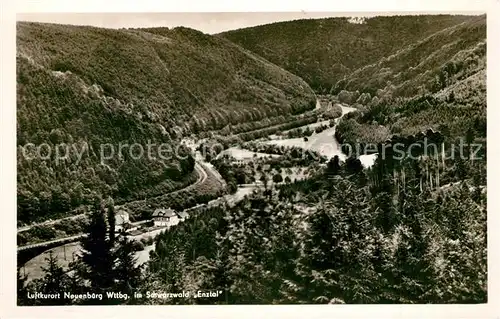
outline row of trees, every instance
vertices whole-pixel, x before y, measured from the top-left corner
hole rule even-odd
[[[264,137],[274,134],[279,134],[284,131],[307,125],[313,123],[317,122],[318,118],[317,114],[313,112],[312,115],[304,116],[306,117],[295,118],[292,120],[282,124],[271,126],[256,130],[246,132],[231,136],[219,136],[218,138],[222,143],[227,144],[233,144],[235,143],[253,140]]]

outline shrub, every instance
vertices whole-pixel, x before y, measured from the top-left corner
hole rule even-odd
[[[55,229],[51,226],[35,226],[28,231],[28,233],[32,236],[42,240],[50,240],[55,238],[56,237],[56,233]]]
[[[136,241],[138,240],[132,242],[132,247],[133,251],[141,251],[145,249],[145,245],[140,241]]]
[[[283,182],[283,178],[281,174],[277,173],[279,174],[275,174],[273,177],[273,182],[275,183],[279,183]]]

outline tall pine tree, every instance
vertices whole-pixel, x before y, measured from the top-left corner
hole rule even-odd
[[[60,294],[62,298],[56,299],[49,299],[45,300],[44,304],[61,305],[65,303],[62,297],[63,293],[67,291],[68,283],[68,277],[65,273],[64,269],[58,264],[57,259],[53,254],[52,249],[49,252],[49,257],[46,258],[47,263],[47,267],[41,267],[45,274],[41,281],[41,285],[40,290],[45,294]]]
[[[91,217],[87,232],[88,236],[82,240],[82,251],[81,262],[85,265],[83,273],[83,278],[88,281],[93,292],[99,293],[103,293],[114,285],[113,267],[114,261],[110,243],[107,239],[107,230],[105,218],[105,211],[104,206],[101,202],[99,209],[95,209]]]
[[[115,271],[117,283],[117,288],[120,292],[132,295],[133,291],[138,288],[141,281],[141,267],[136,266],[136,260],[134,253],[133,242],[128,239],[123,233],[119,238],[117,251],[116,252],[116,258],[117,258]]]

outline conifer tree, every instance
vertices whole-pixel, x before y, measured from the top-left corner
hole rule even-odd
[[[62,294],[67,290],[68,278],[63,269],[58,263],[56,258],[53,254],[52,250],[49,251],[49,257],[46,258],[47,263],[47,267],[42,267],[44,274],[45,274],[41,282],[41,291],[45,294],[61,294],[61,299],[48,299],[44,301],[45,304],[49,304],[58,305],[64,304],[64,299],[62,298]]]
[[[345,168],[347,173],[350,174],[357,174],[363,170],[363,167],[360,160],[357,158],[353,156],[347,158],[345,164]]]
[[[81,260],[86,267],[83,273],[84,279],[88,280],[93,291],[97,293],[105,291],[112,286],[114,281],[113,270],[113,266],[114,262],[110,244],[106,237],[107,233],[106,224],[104,215],[105,215],[104,205],[101,203],[100,208],[95,210],[91,216],[90,224],[88,226],[88,236],[82,240],[82,255]]]
[[[116,251],[116,265],[114,271],[116,275],[117,285],[118,290],[124,293],[131,295],[136,288],[138,288],[141,282],[141,267],[136,265],[136,259],[134,255],[133,242],[129,240],[123,233],[118,239],[118,247]]]
[[[338,174],[340,170],[340,160],[338,155],[335,155],[332,159],[331,158],[327,164],[327,175],[329,176],[338,175]]]
[[[86,289],[86,276],[87,268],[85,264],[81,262],[81,258],[79,258],[69,263],[69,269],[68,274],[70,274],[68,277],[68,290],[75,294],[85,293]]]

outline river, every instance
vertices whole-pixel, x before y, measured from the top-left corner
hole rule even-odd
[[[341,147],[335,137],[335,133],[336,125],[319,133],[315,133],[310,136],[306,142],[303,138],[274,139],[264,142],[268,144],[291,147],[299,147],[306,150],[312,150],[317,152],[321,155],[331,158],[335,156],[339,157],[341,161],[345,161],[346,155],[341,151]],[[373,165],[376,158],[376,154],[372,154],[368,155],[361,155],[359,158],[365,168],[371,167]],[[357,110],[354,108],[345,106],[341,104],[342,114],[340,118],[336,119],[337,123],[344,115]],[[317,122],[303,127],[302,128],[314,126],[318,126]],[[326,124],[330,121],[322,121]]]
[[[264,142],[276,145],[295,146],[316,151],[325,156],[330,158],[336,155],[343,161],[347,158],[340,150],[340,146],[334,136],[335,132],[335,127],[331,127],[317,134],[316,133],[309,137],[307,142],[303,138],[281,139],[275,139]],[[65,245],[59,246],[48,250],[28,261],[24,266],[20,272],[28,275],[28,281],[43,277],[42,267],[46,264],[46,260],[51,250],[57,258],[60,264],[63,268],[67,268],[69,264],[75,257],[81,249],[80,243],[70,243]],[[256,184],[239,187],[236,193],[227,195],[211,201],[205,205],[212,206],[224,201],[230,204],[234,204],[242,200],[246,195],[250,194],[260,185]],[[180,221],[176,221],[163,228],[156,229],[137,235],[129,236],[129,238],[136,240],[148,237],[154,237],[163,232],[168,228],[176,225]],[[146,263],[149,259],[149,252],[155,249],[153,244],[146,246],[144,250],[136,252],[136,264],[139,265]],[[376,158],[376,154],[372,155],[361,155],[360,160],[365,167],[370,167],[374,162]],[[231,151],[240,151],[240,155],[245,158],[253,155],[251,151],[240,149],[235,149]],[[355,108],[342,106],[342,116],[356,110]],[[197,153],[197,160],[202,160],[201,155]],[[192,148],[195,149],[198,145],[193,143]],[[204,206],[204,204],[195,206],[197,207]]]

